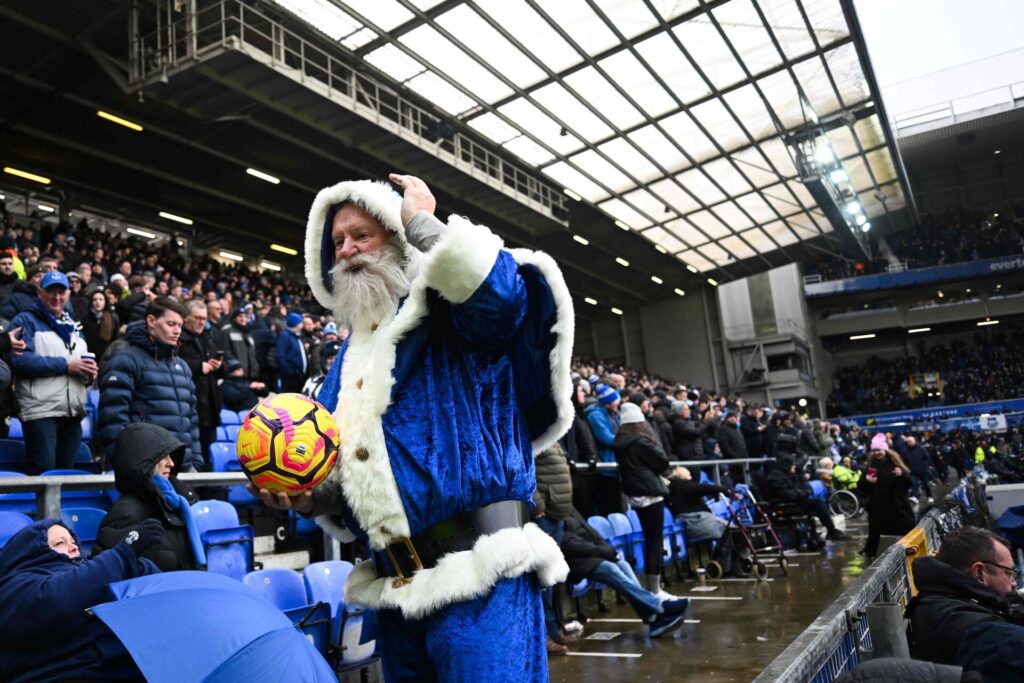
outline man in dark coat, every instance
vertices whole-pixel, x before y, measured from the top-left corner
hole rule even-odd
[[[120,543],[132,528],[136,528],[143,520],[152,519],[159,521],[165,532],[163,538],[147,550],[143,556],[151,561],[162,571],[189,570],[198,569],[186,522],[186,512],[181,508],[183,504],[190,505],[199,499],[193,489],[177,479],[186,446],[164,429],[153,424],[137,423],[126,427],[118,434],[115,459],[115,483],[120,496],[102,521],[93,550],[94,555]],[[170,483],[175,495],[166,495],[156,482],[154,477],[163,477]]]
[[[224,355],[206,327],[207,307],[202,301],[194,300],[188,303],[181,333],[179,355],[190,369],[196,390],[196,409],[198,420],[201,450],[204,456],[208,458],[210,444],[214,442],[216,435],[216,430],[220,423],[220,411],[222,406],[221,391],[217,380],[224,375],[221,370]]]
[[[694,422],[691,418],[691,409],[686,401],[672,401],[670,423],[673,433],[674,453],[677,458],[684,461],[704,460],[703,440],[710,424],[704,421]]]
[[[252,380],[257,380],[260,376],[260,369],[255,342],[249,329],[248,312],[241,306],[232,312],[230,322],[221,329],[228,346],[225,350],[242,365],[244,376]]]
[[[232,358],[226,364],[226,375],[220,387],[224,407],[234,411],[249,410],[259,402],[261,395],[265,395],[265,388],[264,384],[245,377],[243,368],[240,362]]]
[[[14,258],[12,253],[3,251],[0,255],[0,302],[3,302],[11,293],[15,284],[20,281],[17,274],[14,270]]]
[[[932,499],[931,481],[933,478],[931,458],[926,449],[919,444],[915,436],[907,436],[903,443],[903,458],[909,469],[913,483],[912,496],[920,497],[922,487],[928,499]]]
[[[742,434],[737,428],[738,416],[734,410],[730,410],[726,418],[720,423],[716,437],[722,452],[724,459],[740,459],[749,457],[745,441]]]
[[[146,281],[144,277],[140,275],[134,275],[129,278],[128,283],[131,293],[126,297],[118,301],[115,305],[115,309],[122,323],[127,324],[131,321],[138,318],[132,318],[132,313],[138,304],[144,304],[148,301],[148,294],[146,291]]]
[[[11,321],[20,313],[34,308],[38,299],[39,287],[44,275],[48,272],[56,268],[52,261],[43,261],[27,269],[27,280],[14,283],[9,294],[0,304],[0,316]]]
[[[117,434],[130,423],[146,422],[162,426],[187,445],[183,461],[183,471],[202,470],[205,460],[199,440],[195,387],[188,365],[176,355],[185,312],[181,305],[169,297],[158,297],[150,302],[146,319],[130,324],[126,333],[127,345],[106,364],[101,375],[99,412],[100,436],[106,445],[108,458],[114,458]]]
[[[1024,681],[1024,626],[1019,618],[1011,614],[1008,601],[1019,580],[1008,542],[986,530],[966,526],[945,536],[937,556],[917,559],[912,567],[919,594],[908,603],[907,616],[910,620],[909,639],[913,657],[942,664],[953,664],[981,673],[986,681]]]
[[[764,435],[763,437],[764,426],[760,422],[760,410],[755,404],[748,404],[745,409],[745,413],[740,419],[740,430],[744,440],[748,457],[755,458],[762,457],[765,452]]]
[[[282,392],[300,393],[307,375],[308,368],[306,352],[300,333],[303,319],[300,314],[293,312],[288,314],[286,321],[286,328],[278,335],[275,350],[275,355]]]
[[[764,480],[764,490],[762,494],[766,500],[776,503],[795,503],[804,511],[815,515],[826,529],[828,540],[848,540],[848,535],[835,528],[827,503],[813,495],[809,486],[803,476],[797,472],[797,465],[792,457],[785,455],[778,458],[778,466],[772,469]]]
[[[157,568],[141,556],[161,535],[160,525],[154,522],[136,527],[134,537],[91,559],[81,558],[76,537],[57,519],[48,519],[34,523],[15,534],[0,552],[0,680],[12,683],[64,680],[142,681],[142,675],[120,642],[103,622],[89,615],[85,609],[112,599],[108,587],[110,583],[158,572]]]
[[[688,599],[663,600],[641,586],[632,568],[574,509],[566,520],[561,548],[569,568],[569,583],[578,583],[585,579],[598,582],[615,590],[629,602],[641,619],[648,624],[650,636],[657,637],[668,633],[682,623],[689,603]]]

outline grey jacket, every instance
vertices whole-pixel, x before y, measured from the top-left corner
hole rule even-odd
[[[542,514],[553,520],[560,520],[569,516],[572,506],[572,480],[565,451],[560,444],[556,443],[535,457],[535,465],[537,485],[533,500],[536,506],[533,512],[534,516]]]

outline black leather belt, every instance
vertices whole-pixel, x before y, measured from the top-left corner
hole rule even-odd
[[[373,551],[373,557],[377,577],[396,577],[392,585],[396,588],[412,582],[414,574],[417,570],[435,567],[440,558],[448,554],[471,549],[479,538],[506,528],[521,528],[528,520],[528,506],[525,502],[506,500],[459,514],[411,537],[403,537],[387,546],[383,551]]]

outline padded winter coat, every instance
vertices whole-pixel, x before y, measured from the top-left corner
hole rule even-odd
[[[79,357],[88,350],[79,326],[71,333],[71,344],[67,344],[49,322],[44,319],[39,309],[41,303],[37,297],[33,307],[19,314],[11,321],[10,329],[21,327],[26,349],[21,353],[10,356],[12,370],[15,378],[15,392],[22,421],[59,417],[75,417],[80,418],[84,416],[87,390],[85,385],[78,377],[67,374],[67,360]]]
[[[622,494],[635,497],[660,496],[668,496],[668,487],[662,477],[669,470],[669,460],[660,447],[648,437],[640,434],[620,432],[616,437],[614,444],[616,459],[619,465]]]
[[[696,422],[690,419],[686,419],[677,413],[670,418],[670,423],[673,431],[674,453],[680,460],[689,461],[703,460],[705,456],[703,446],[703,439],[710,425],[707,421],[700,421]]]
[[[103,519],[93,549],[93,555],[119,544],[128,533],[146,519],[157,519],[164,526],[164,539],[148,549],[143,556],[153,562],[161,571],[192,570],[197,568],[185,521],[180,513],[170,508],[152,478],[156,463],[169,454],[175,462],[170,478],[173,488],[191,504],[197,502],[199,498],[192,488],[178,480],[176,475],[182,464],[185,445],[165,430],[152,424],[138,423],[124,428],[118,437],[115,459],[115,481],[120,497]]]
[[[565,451],[559,443],[555,443],[535,457],[535,468],[537,480],[536,490],[533,498],[535,505],[534,515],[544,513],[546,517],[556,521],[567,517],[572,508],[572,483]]]
[[[115,457],[115,441],[120,431],[130,423],[147,422],[163,427],[187,446],[183,459],[183,469],[202,469],[204,459],[199,442],[198,419],[196,408],[196,392],[191,373],[186,363],[177,356],[174,348],[156,342],[149,336],[145,320],[130,324],[125,337],[128,343],[120,352],[114,355],[104,369],[100,383],[101,392],[99,410],[100,437],[106,445],[108,460]]]
[[[618,555],[617,551],[602,538],[574,509],[572,513],[565,521],[561,546],[564,558],[569,567],[568,581],[574,584],[579,583],[591,573],[603,561],[615,562]]]

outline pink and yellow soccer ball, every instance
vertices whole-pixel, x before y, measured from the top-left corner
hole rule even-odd
[[[255,487],[294,496],[317,486],[329,475],[337,460],[339,449],[339,429],[332,415],[321,405],[312,399],[297,393],[283,393],[264,399],[247,414],[239,430],[236,444],[238,460],[243,470]]]

